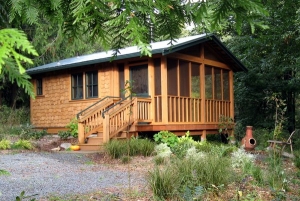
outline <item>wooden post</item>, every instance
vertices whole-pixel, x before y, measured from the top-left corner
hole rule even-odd
[[[84,138],[84,126],[82,122],[78,122],[78,140],[79,144],[84,144],[85,139]]]
[[[162,123],[168,123],[168,94],[167,88],[168,90],[167,73],[167,64],[166,57],[163,56],[161,62],[161,87],[162,105]]]
[[[205,103],[206,99],[205,94],[205,65],[202,63],[200,66],[200,91],[201,95],[200,93],[201,103],[201,121],[202,123],[206,122],[205,113],[206,115],[206,110]]]
[[[149,90],[149,95],[151,96],[150,111],[147,111],[151,113],[150,114],[149,118],[153,120],[156,118],[154,118],[155,104],[154,105],[155,98],[154,100],[155,92],[155,78],[154,65],[153,60],[154,59],[150,58],[148,60],[148,74]]]
[[[110,133],[109,125],[110,127],[109,122],[109,118],[110,118],[108,114],[105,114],[105,117],[103,123],[103,143],[105,143],[109,141],[109,131]]]
[[[230,117],[232,117],[233,119],[234,115],[234,93],[233,89],[234,91],[233,86],[233,72],[231,69],[229,72],[229,85],[230,101]]]
[[[206,130],[203,130],[201,137],[201,142],[205,141],[206,139]]]

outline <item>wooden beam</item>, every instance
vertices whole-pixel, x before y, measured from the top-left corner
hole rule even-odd
[[[187,55],[179,53],[173,53],[168,55],[168,57],[170,57],[185,60],[194,62],[199,63],[203,63],[209,65],[211,65],[217,67],[224,68],[230,70],[231,70],[229,66],[223,63],[216,61],[205,58],[204,59],[204,54],[202,59],[202,56],[201,58],[189,55]],[[204,52],[203,50],[202,52]]]
[[[163,130],[174,131],[185,131],[183,132],[190,131],[201,131],[205,130],[214,132],[218,133],[218,124],[188,124],[183,123],[179,124],[163,124],[155,125],[157,124],[140,125],[136,125],[136,131],[140,132],[159,131]]]

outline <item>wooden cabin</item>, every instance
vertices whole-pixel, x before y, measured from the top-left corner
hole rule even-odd
[[[30,69],[26,71],[31,77],[36,93],[36,98],[30,101],[31,122],[37,129],[47,129],[48,133],[56,133],[60,130],[64,130],[66,125],[74,118],[78,118],[79,142],[83,149],[99,149],[101,143],[106,142],[113,138],[142,133],[156,132],[167,130],[179,135],[183,135],[188,131],[193,135],[201,135],[201,139],[205,139],[207,134],[217,134],[220,115],[234,117],[233,76],[234,71],[248,71],[239,60],[224,46],[216,36],[203,34],[179,39],[171,46],[169,41],[151,43],[152,57],[141,56],[139,49],[135,46],[122,49],[116,57],[112,59],[113,51],[102,52],[70,58]],[[128,80],[131,84],[132,97],[122,92]]]

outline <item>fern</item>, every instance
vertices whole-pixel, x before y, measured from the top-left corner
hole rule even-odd
[[[38,55],[28,40],[23,32],[16,29],[2,29],[0,32],[0,74],[7,74],[11,82],[16,82],[18,86],[24,88],[26,93],[33,97],[34,97],[33,87],[29,80],[30,78],[25,72],[25,68],[23,67],[23,63],[27,63],[32,64],[32,60],[26,56],[24,56],[25,54],[38,56]]]
[[[30,54],[36,56],[38,55],[36,51],[35,51],[33,47],[27,39],[27,38],[23,31],[22,31],[15,29],[3,29],[1,30],[0,31],[0,75],[5,63],[5,61],[10,58],[13,58],[17,64],[19,68],[20,73],[22,74],[25,72],[25,68],[22,66],[22,62],[28,63],[32,64],[33,63],[31,59],[25,56],[18,52],[22,52],[25,54]]]

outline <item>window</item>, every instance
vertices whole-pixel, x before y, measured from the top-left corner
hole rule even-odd
[[[43,92],[42,79],[40,78],[36,80],[36,94],[39,95],[43,95]]]
[[[72,99],[83,99],[83,74],[81,73],[77,74],[73,74],[71,79],[72,93]]]
[[[98,97],[98,73],[96,72],[87,72],[86,75],[86,98],[93,98]]]

